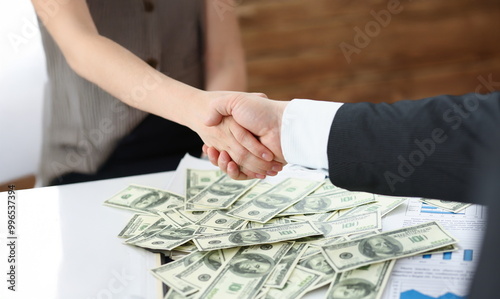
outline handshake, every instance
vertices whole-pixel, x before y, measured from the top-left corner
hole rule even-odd
[[[194,129],[200,136],[204,142],[203,150],[211,162],[229,175],[232,179],[243,179],[264,178],[268,175],[272,176],[277,174],[286,163],[281,146],[281,133],[282,117],[285,109],[289,102],[272,100],[268,99],[266,95],[260,93],[220,92],[208,92],[210,98],[208,109],[208,117],[205,118],[202,126]]]

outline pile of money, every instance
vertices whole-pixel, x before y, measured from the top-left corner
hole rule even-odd
[[[106,205],[137,212],[119,234],[126,244],[146,248],[172,257],[173,261],[151,270],[152,274],[169,287],[165,298],[298,298],[315,289],[328,286],[327,298],[381,298],[396,259],[430,252],[455,250],[457,241],[436,222],[382,232],[382,218],[407,199],[359,192],[350,192],[332,185],[328,180],[322,181],[288,178],[274,185],[260,180],[235,181],[217,170],[187,169],[185,195],[143,186],[132,185],[105,201]]]

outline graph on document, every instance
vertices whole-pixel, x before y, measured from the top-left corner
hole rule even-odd
[[[406,212],[406,216],[410,217],[415,216],[427,218],[432,218],[441,219],[445,218],[452,219],[483,219],[485,216],[485,210],[483,206],[477,205],[472,205],[467,208],[459,213],[455,213],[441,209],[423,202],[417,199],[411,199],[408,203]]]
[[[459,213],[452,213],[421,202],[419,199],[411,198],[398,211],[397,215],[392,219],[391,224],[398,223],[403,226],[409,226],[431,221],[435,221],[453,236],[458,239],[458,250],[449,252],[419,255],[412,256],[398,260],[395,266],[383,298],[388,299],[461,299],[466,297],[468,287],[472,279],[480,253],[482,238],[486,222],[486,208],[474,204]]]

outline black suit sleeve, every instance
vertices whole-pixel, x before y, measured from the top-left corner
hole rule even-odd
[[[500,129],[500,91],[486,95],[476,94],[468,94],[461,96],[452,96],[446,95],[414,101],[409,100],[388,104],[355,103],[345,104],[339,109],[332,123],[328,144],[329,174],[333,184],[348,189],[389,195],[423,197],[457,201],[471,201],[468,195],[474,181],[481,168],[479,157],[490,154],[495,132]]]

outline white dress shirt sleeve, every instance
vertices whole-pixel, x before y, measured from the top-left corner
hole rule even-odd
[[[327,145],[331,126],[336,113],[343,103],[329,102],[300,99],[293,99],[287,106],[283,114],[281,130],[281,142],[283,154],[286,161],[291,164],[296,164],[307,167],[321,169],[328,169]]]

